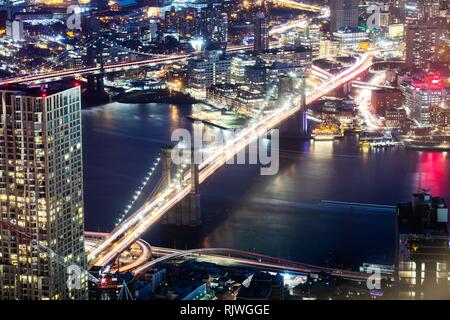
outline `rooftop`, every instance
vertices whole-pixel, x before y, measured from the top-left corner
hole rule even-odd
[[[44,84],[31,85],[17,84],[5,84],[0,86],[0,91],[10,91],[15,92],[19,95],[29,96],[34,97],[44,97],[55,94],[80,85],[79,81],[72,79],[63,81],[51,82]]]

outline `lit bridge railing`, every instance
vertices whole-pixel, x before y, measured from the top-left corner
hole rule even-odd
[[[158,196],[138,210],[123,222],[96,248],[91,251],[88,257],[91,265],[99,265],[103,266],[110,262],[117,254],[124,250],[132,243],[146,230],[157,221],[169,210],[186,196],[192,190],[187,177],[181,183],[167,188],[161,191]],[[284,106],[254,122],[227,141],[223,149],[219,152],[208,157],[199,167],[199,182],[201,183],[237,153],[258,137],[264,134],[284,121],[299,111],[300,107],[298,100]],[[352,66],[321,84],[307,95],[306,102],[308,104],[346,83],[368,69],[371,65],[372,52],[367,52],[357,59],[356,63]]]

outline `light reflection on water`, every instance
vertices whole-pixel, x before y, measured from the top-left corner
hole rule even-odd
[[[403,150],[360,150],[354,138],[348,137],[341,141],[329,142],[295,141],[280,141],[280,172],[275,176],[260,176],[258,166],[228,165],[219,171],[201,186],[203,225],[197,230],[155,227],[144,236],[154,245],[176,246],[180,248],[207,247],[232,247],[315,263],[322,263],[330,251],[341,257],[344,261],[358,264],[372,254],[391,256],[393,251],[393,229],[395,220],[392,214],[380,212],[361,212],[325,207],[319,204],[321,200],[333,200],[394,205],[399,201],[408,201],[412,193],[425,188],[450,200],[449,158],[445,153],[422,152]],[[83,145],[84,153],[86,229],[110,231],[116,218],[126,205],[162,145],[169,143],[172,130],[181,127],[191,129],[191,122],[185,118],[190,114],[190,106],[179,107],[163,104],[128,105],[114,103],[83,111]]]

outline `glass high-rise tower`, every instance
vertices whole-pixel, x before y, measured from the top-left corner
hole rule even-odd
[[[330,27],[332,32],[335,32],[341,29],[346,28],[354,28],[358,26],[358,12],[359,0],[330,0],[329,7],[330,5]]]
[[[79,85],[70,81],[38,86],[12,86],[0,87],[0,207],[1,213],[0,236],[0,299],[87,299],[87,281],[85,272],[71,275],[77,277],[68,282],[70,265],[73,270],[85,270],[87,264],[84,249],[83,175],[82,164],[81,107]]]
[[[269,48],[268,30],[267,25],[267,19],[265,15],[262,11],[261,11],[256,14],[256,16],[254,24],[254,52],[257,53],[263,52]]]

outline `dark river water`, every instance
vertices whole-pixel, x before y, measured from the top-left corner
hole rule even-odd
[[[183,248],[210,247],[226,247],[258,252],[320,265],[332,253],[347,264],[356,266],[371,256],[384,257],[389,261],[393,261],[395,217],[391,210],[355,210],[333,205],[326,205],[321,201],[328,200],[375,204],[394,205],[400,201],[409,201],[413,192],[425,189],[450,201],[450,156],[444,152],[421,152],[401,149],[366,151],[358,148],[355,136],[334,142],[280,141],[280,171],[275,176],[261,176],[257,165],[227,165],[201,185],[202,226],[196,229],[155,226],[143,236],[153,245]],[[83,111],[83,128],[85,215],[87,230],[109,231],[139,185],[163,145],[169,143],[171,132],[177,128],[191,128],[191,123],[186,118],[192,107],[163,104],[148,104],[134,105],[112,103]]]

